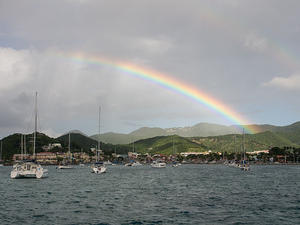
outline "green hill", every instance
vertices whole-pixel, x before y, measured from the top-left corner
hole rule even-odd
[[[21,154],[21,133],[15,133],[17,134],[10,135],[2,139],[3,146],[3,150],[2,157],[4,161],[10,161],[14,154]],[[42,152],[42,146],[48,145],[51,143],[60,143],[63,148],[61,149],[57,148],[50,151],[62,151],[67,152],[68,148],[69,135],[67,134],[61,136],[55,139],[48,136],[42,133],[37,133],[36,146],[36,153]],[[90,148],[96,147],[98,142],[80,133],[71,133],[71,152],[78,152],[82,149],[83,151],[91,154]],[[131,147],[127,145],[115,145],[103,143],[101,141],[101,148],[106,154],[110,154],[116,151],[116,153],[121,154],[127,154],[127,152],[131,150]],[[33,148],[33,134],[27,134],[26,137],[26,145],[27,153],[32,154]]]
[[[21,152],[21,135],[20,133],[16,133],[11,135],[10,135],[2,139],[3,147],[3,160],[10,160],[14,154],[20,154]],[[36,153],[41,152],[42,150],[42,146],[47,145],[50,143],[56,143],[55,139],[51,138],[46,135],[42,133],[37,133],[36,144]],[[33,134],[27,134],[26,137],[26,145],[27,153],[32,154],[33,148]]]
[[[105,133],[100,135],[100,140],[105,143],[118,144],[127,144],[133,141],[135,141],[142,138],[131,136],[133,135],[128,134],[124,134],[109,132],[110,133]],[[91,138],[98,141],[99,135],[92,135]]]
[[[168,128],[167,129],[143,127],[128,134],[114,133],[105,133],[100,135],[100,140],[106,143],[119,144],[127,144],[139,140],[159,136],[163,136],[176,135],[184,137],[207,137],[224,135],[231,134],[242,134],[242,129],[238,126],[227,126],[215,124],[207,123],[200,123],[190,127]],[[300,121],[295,123],[287,126],[275,126],[266,124],[260,125],[253,124],[248,126],[253,130],[256,130],[260,132],[264,132],[269,131],[277,134],[297,144],[300,144]],[[98,135],[93,135],[92,138],[97,141]]]
[[[298,123],[295,123],[285,127],[281,127],[275,132],[277,133],[281,136],[286,138],[287,139],[288,139],[294,143],[300,145],[300,122],[296,122]]]
[[[149,153],[154,154],[158,153],[167,154],[172,154],[173,152],[173,140],[174,142],[174,149],[175,153],[186,152],[191,151],[195,151],[199,152],[208,150],[205,147],[200,144],[195,143],[190,140],[187,138],[182,137],[175,135],[171,136],[159,136],[151,138],[140,140],[134,143],[135,145],[135,149],[137,152],[144,153]]]
[[[128,144],[138,140],[143,139],[149,138],[157,136],[166,136],[168,135],[166,131],[164,129],[160,128],[154,128],[144,127],[127,134],[115,133],[111,132],[100,134],[100,140],[106,143],[117,144]],[[98,140],[99,136],[98,134],[90,136],[95,140]]]
[[[159,136],[163,136],[167,135],[167,133],[165,129],[160,128],[156,127],[152,128],[147,127],[143,127],[130,133],[131,136],[142,138],[149,138]]]
[[[92,148],[96,148],[98,143],[97,141],[78,132],[74,133],[71,133],[70,140],[71,138],[71,151],[73,152],[77,152],[81,151],[81,149],[85,152],[90,152],[91,147]],[[116,151],[119,154],[127,153],[130,149],[127,145],[117,145],[109,144],[101,142],[100,145],[102,150],[106,153],[111,153]],[[66,149],[67,151],[69,140],[69,134],[65,134],[55,139],[57,142],[61,143],[66,152]]]
[[[131,143],[134,140],[135,147],[135,151],[143,153],[147,152],[153,154],[158,153],[169,154],[173,153],[173,140],[176,153],[185,152],[201,152],[206,151],[219,152],[224,151],[229,152],[240,151],[243,140],[243,135],[239,134],[226,134],[228,135],[203,137],[183,137],[175,135],[170,136],[158,136],[139,140],[131,139]],[[287,146],[296,147],[300,147],[300,121],[291,125],[283,127],[271,127],[274,132],[268,131],[255,134],[245,134],[245,143],[246,151],[250,151],[270,149],[272,147],[278,147],[282,148]],[[90,149],[97,146],[97,141],[79,132],[71,133],[71,151],[74,152],[82,150],[91,154]],[[13,154],[20,153],[20,140],[21,134],[16,133],[2,139],[3,143],[3,160],[9,160],[12,158]],[[52,143],[61,143],[64,149],[54,149],[51,151],[67,151],[68,143],[68,134],[63,135],[55,139],[51,138],[44,134],[40,133],[37,134],[36,149],[37,153],[42,151],[42,146]],[[119,154],[125,154],[129,151],[132,151],[133,145],[131,144],[124,144],[114,145],[101,142],[101,148],[107,155],[115,151]],[[27,152],[31,154],[33,149],[32,144],[33,135],[29,133],[26,137],[26,144]],[[143,128],[143,132],[149,135],[154,135],[153,131],[163,132],[160,130],[155,129],[149,130]],[[266,125],[263,126],[271,128]]]
[[[150,128],[152,127],[143,127],[136,130],[128,134],[115,133],[111,132],[102,134],[100,136],[100,140],[106,143],[119,144],[128,144],[134,141],[150,138],[158,136],[163,136],[176,135],[184,137],[203,136],[223,135],[228,134],[238,133],[238,129],[234,127],[225,126],[221,125],[206,123],[199,123],[192,127],[172,128],[164,129],[156,127]],[[99,135],[92,135],[91,138],[98,140]]]
[[[70,133],[70,141],[71,139],[70,146],[73,152],[74,151],[80,151],[81,149],[86,152],[87,152],[91,149],[89,148],[96,148],[97,144],[97,141],[83,135],[79,133]],[[68,148],[69,142],[69,134],[65,134],[57,138],[56,139],[57,142],[61,143],[63,148],[66,149]]]
[[[299,146],[288,139],[278,134],[269,131],[261,133],[250,135],[252,134],[245,134],[245,145],[246,151],[250,151],[265,150],[275,146],[277,147],[292,146],[296,147]],[[223,151],[232,152],[237,151],[241,151],[243,140],[243,135],[238,134],[236,135],[232,134],[228,135],[209,137],[197,137],[189,138],[193,141],[199,144],[206,146],[206,148],[212,151],[219,151],[219,152]]]
[[[239,133],[239,129],[235,127],[209,123],[199,123],[195,125],[190,127],[176,128],[174,131],[174,128],[168,129],[167,130],[173,134],[179,135],[180,136],[185,137],[204,136],[202,137],[209,136],[214,136],[230,134]]]
[[[228,152],[241,151],[243,140],[243,135],[235,135],[231,134],[229,135],[218,136],[204,137],[198,137],[186,138],[174,135],[175,136],[160,136],[152,138],[140,140],[135,143],[135,150],[141,153],[145,153],[147,152],[152,154],[156,153],[171,154],[173,153],[173,138],[174,142],[175,149],[177,153],[186,152],[201,152],[205,151],[220,152],[224,151]],[[254,135],[248,134],[245,135],[245,145],[246,151],[250,151],[265,150],[275,146],[280,147],[288,146],[299,147],[299,145],[295,144],[288,139],[277,134],[267,131],[268,132],[259,133]]]

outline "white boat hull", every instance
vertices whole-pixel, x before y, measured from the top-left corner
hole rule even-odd
[[[172,167],[177,167],[181,165],[180,163],[178,164],[173,164]]]
[[[95,166],[97,167],[93,167],[92,170],[93,173],[98,174],[105,173],[106,171],[106,167],[104,166]]]
[[[36,178],[38,179],[47,177],[48,173],[48,169],[44,169],[39,165],[30,164],[31,165],[35,165],[34,166],[30,168],[26,167],[26,165],[30,165],[28,164],[24,163],[26,164],[14,166],[12,171],[11,172],[10,176],[12,179],[25,178]]]
[[[162,162],[158,162],[160,163],[152,163],[151,166],[153,168],[166,168],[166,163]]]
[[[113,165],[113,163],[109,161],[107,161],[102,164],[106,165]]]
[[[73,167],[71,166],[65,165],[61,165],[56,168],[58,169],[73,169]]]
[[[141,166],[142,164],[138,162],[135,162],[131,163],[126,163],[125,166],[131,166],[132,167]]]

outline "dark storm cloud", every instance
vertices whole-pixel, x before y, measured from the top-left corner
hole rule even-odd
[[[123,73],[109,66],[85,64],[59,57],[57,52],[80,52],[131,63],[165,73],[199,89],[218,99],[241,114],[248,115],[250,121],[261,123],[279,123],[275,118],[281,116],[273,109],[279,107],[287,109],[288,120],[299,120],[298,115],[289,106],[294,99],[295,93],[299,93],[299,57],[300,47],[298,42],[300,38],[299,19],[299,1],[272,1],[272,8],[269,1],[239,1],[235,0],[221,1],[202,0],[192,1],[157,0],[149,1],[138,0],[118,1],[68,0],[38,1],[29,0],[25,1],[0,1],[0,85],[1,127],[16,127],[18,123],[22,129],[21,116],[13,107],[30,105],[26,96],[32,96],[36,89],[39,93],[40,113],[44,126],[55,132],[64,133],[63,127],[83,130],[86,134],[94,130],[93,122],[97,114],[98,104],[104,107],[105,130],[128,131],[134,127],[127,124],[146,124],[150,126],[180,126],[190,122],[209,122],[232,123],[202,105],[156,85]],[[283,89],[285,100],[279,103],[275,100],[281,98]],[[31,116],[29,107],[24,113]],[[178,108],[191,110],[175,110]],[[285,123],[283,118],[280,123]]]

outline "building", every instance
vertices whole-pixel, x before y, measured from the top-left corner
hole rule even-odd
[[[56,153],[50,152],[41,152],[36,154],[36,160],[38,163],[45,164],[57,164],[57,158]]]
[[[55,148],[57,148],[61,149],[62,147],[60,143],[50,143],[50,144],[42,146],[43,151],[49,151]]]
[[[269,154],[269,150],[258,150],[260,151],[246,152],[246,153],[250,155],[266,154]]]
[[[135,152],[128,152],[128,157],[133,159],[137,159],[138,158],[140,154],[139,154]]]
[[[87,153],[83,152],[75,152],[77,153],[73,153],[73,157],[77,160],[81,161],[82,162],[86,162],[86,163],[90,161],[90,157]]]
[[[50,148],[52,149],[56,147],[58,148],[62,148],[62,145],[59,143],[51,143],[53,144],[49,144]]]
[[[28,154],[22,154],[24,155],[20,154],[14,154],[13,157],[13,161],[16,161],[26,159],[31,160],[32,158],[32,156]]]
[[[208,155],[212,152],[211,151],[207,151],[205,152],[184,152],[180,153],[180,155],[186,157],[192,155],[196,156],[201,155]]]

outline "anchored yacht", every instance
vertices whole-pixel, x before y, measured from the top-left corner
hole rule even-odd
[[[245,142],[245,133],[243,129],[243,158],[242,162],[239,167],[241,170],[246,171],[250,171],[250,167],[249,160],[247,163],[246,159],[246,155]]]
[[[65,162],[61,164],[56,168],[58,169],[73,169],[73,168],[70,163],[71,163],[72,159],[71,149],[70,145],[71,147],[71,134],[69,131],[69,137],[68,150],[69,160],[68,158],[68,163]]]
[[[23,160],[13,165],[13,169],[11,172],[10,177],[14,179],[19,178],[37,178],[39,179],[43,177],[45,177],[49,174],[47,174],[48,170],[43,168],[42,166],[35,161],[36,156],[35,151],[36,147],[36,143],[37,123],[37,91],[35,94],[35,127],[33,141],[33,159],[34,160],[30,161]],[[23,158],[23,143],[24,145],[23,139],[23,135],[21,135],[21,148],[22,160]]]
[[[14,165],[10,175],[12,179],[21,178],[37,178],[39,179],[43,177],[45,177],[49,174],[47,174],[48,170],[43,168],[42,166],[38,164],[34,161],[22,161],[20,162],[19,162]]]
[[[92,170],[92,173],[99,174],[105,173],[107,168],[106,167],[103,163],[104,162],[99,162],[100,154],[101,150],[100,145],[100,119],[101,107],[99,107],[99,132],[98,143],[96,153],[96,163],[91,166]]]
[[[96,163],[92,165],[92,173],[94,173],[98,174],[105,173],[106,171],[106,167],[102,164],[104,163],[98,162],[96,162]]]
[[[151,165],[151,167],[156,168],[166,168],[166,163],[161,161],[154,161]]]

